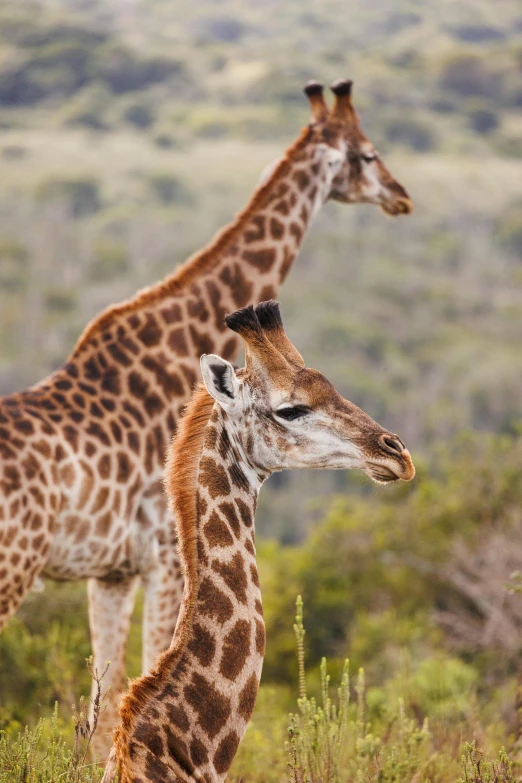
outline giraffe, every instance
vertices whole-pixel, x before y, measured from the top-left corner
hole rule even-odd
[[[290,468],[362,468],[376,482],[411,480],[416,472],[402,440],[382,427],[356,406],[341,397],[329,381],[317,370],[306,368],[303,359],[284,332],[278,305],[272,301],[242,309],[225,318],[228,327],[243,338],[246,348],[246,367],[239,371],[218,355],[202,355],[201,366],[204,385],[195,391],[170,451],[164,477],[178,527],[180,552],[184,564],[186,583],[179,619],[170,648],[159,659],[151,673],[133,682],[121,705],[121,720],[102,783],[110,783],[118,770],[120,783],[193,783],[224,781],[254,708],[265,650],[265,631],[254,543],[254,518],[259,489],[273,472]]]
[[[224,329],[224,313],[274,296],[288,274],[312,218],[326,200],[375,203],[390,215],[408,214],[413,206],[404,188],[392,176],[363,133],[351,99],[351,81],[340,80],[332,85],[334,104],[330,109],[317,82],[305,86],[313,119],[257,189],[244,211],[206,247],[164,280],[107,309],[88,325],[66,363],[49,377],[27,390],[0,400],[0,629],[15,611],[38,576],[62,581],[88,579],[89,614],[95,666],[111,661],[107,682],[111,687],[108,706],[99,723],[93,746],[101,758],[110,748],[110,732],[116,720],[118,694],[125,688],[125,648],[136,589],[140,580],[144,588],[143,671],[147,670],[172,637],[182,592],[182,578],[171,521],[163,495],[161,479],[166,448],[199,373],[199,355],[216,351],[229,360],[239,351],[239,338]]]

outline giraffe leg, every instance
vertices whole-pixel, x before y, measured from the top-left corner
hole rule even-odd
[[[142,575],[145,602],[144,607],[143,638],[143,665],[142,669],[144,673],[148,671],[159,654],[169,647],[171,643],[179,611],[183,589],[183,577],[175,539],[160,545],[158,553],[158,560],[154,568]]]
[[[91,578],[88,583],[89,617],[93,650],[94,665],[101,673],[105,668],[106,662],[110,660],[110,666],[102,684],[104,690],[110,685],[106,706],[99,718],[96,732],[91,745],[93,753],[101,762],[105,761],[112,745],[112,731],[119,722],[119,698],[126,687],[125,664],[125,655],[127,639],[137,586],[139,582],[138,578],[134,577],[116,584]],[[91,701],[96,693],[94,682],[91,693]],[[93,707],[91,703],[89,719],[92,723]]]
[[[38,508],[34,509],[28,504],[31,510],[27,512],[23,520],[17,519],[10,519],[0,500],[0,542],[0,631],[4,627],[10,618],[15,613],[37,578],[44,569],[52,540],[52,525],[53,513],[46,514]]]

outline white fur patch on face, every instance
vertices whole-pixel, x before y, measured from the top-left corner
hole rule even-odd
[[[363,191],[366,198],[373,200],[374,198],[376,201],[383,191],[383,188],[379,178],[377,168],[370,163],[366,163],[363,170],[364,182]]]
[[[315,161],[319,162],[325,175],[321,184],[322,186],[317,188],[317,193],[312,208],[312,218],[316,215],[328,197],[331,190],[333,181],[343,165],[345,158],[345,152],[335,148],[325,143],[321,143],[316,146],[314,155]]]

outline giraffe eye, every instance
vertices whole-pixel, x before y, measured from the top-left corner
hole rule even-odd
[[[282,418],[287,421],[292,421],[302,417],[309,413],[310,409],[302,405],[296,406],[291,406],[278,409],[275,413],[278,417]]]
[[[376,154],[374,153],[367,153],[365,154],[361,154],[361,159],[365,162],[369,163],[375,160],[376,158]]]

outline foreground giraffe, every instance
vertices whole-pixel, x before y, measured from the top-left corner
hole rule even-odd
[[[111,687],[109,706],[101,718],[94,745],[100,757],[110,748],[109,732],[116,720],[118,694],[125,687],[125,647],[138,577],[144,585],[143,671],[147,669],[172,638],[182,590],[182,580],[170,517],[163,496],[161,479],[166,448],[199,373],[199,355],[215,351],[230,360],[239,350],[238,336],[225,332],[224,313],[274,296],[288,274],[312,218],[327,199],[378,204],[388,215],[408,214],[413,206],[404,188],[394,180],[362,132],[351,99],[351,81],[334,83],[335,104],[330,112],[323,98],[321,85],[312,82],[305,89],[312,107],[312,121],[255,193],[245,210],[211,244],[162,282],[105,311],[87,327],[66,364],[42,382],[24,392],[5,397],[0,404],[0,628],[15,611],[38,575],[63,581],[89,579],[89,610],[95,665],[102,669],[106,660],[112,661],[107,680]]]
[[[226,318],[227,326],[242,337],[246,346],[246,368],[237,372],[227,361],[215,355],[204,355],[200,362],[205,385],[194,393],[172,447],[166,471],[166,484],[178,525],[180,553],[184,564],[186,583],[179,619],[170,649],[161,656],[151,673],[132,683],[121,705],[122,722],[115,732],[115,743],[102,783],[112,782],[117,768],[120,783],[176,783],[202,781],[217,783],[225,778],[254,708],[265,650],[265,632],[254,544],[254,515],[260,486],[275,471],[290,468],[362,468],[376,481],[412,480],[415,472],[409,453],[397,435],[387,432],[355,405],[343,399],[321,373],[305,367],[302,358],[284,333],[277,303],[268,301],[255,309],[250,306]]]

